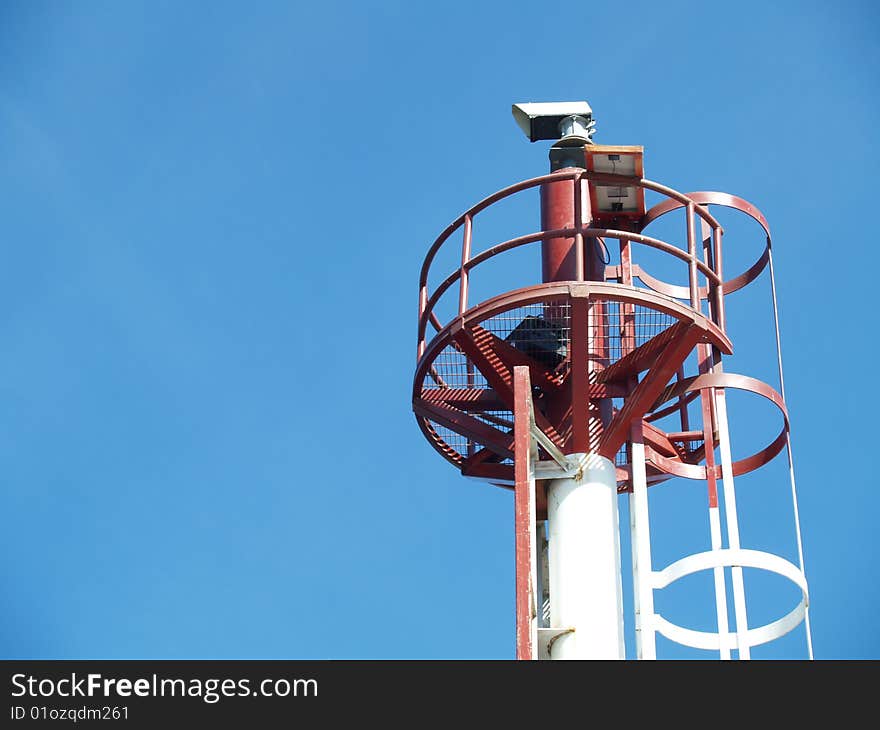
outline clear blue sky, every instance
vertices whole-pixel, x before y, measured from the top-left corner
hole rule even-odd
[[[547,144],[529,145],[509,117],[512,102],[587,98],[600,122],[596,142],[646,146],[646,175],[684,191],[714,188],[741,195],[764,209],[774,231],[783,342],[817,657],[880,657],[877,519],[880,503],[873,458],[877,397],[873,386],[877,252],[872,181],[878,166],[878,13],[871,3],[362,3],[328,2],[5,2],[0,10],[0,357],[0,587],[0,656],[11,658],[306,658],[509,657],[513,656],[512,503],[509,492],[465,481],[423,440],[410,410],[419,265],[430,242],[461,211],[498,188],[545,171]],[[764,518],[763,492],[773,506],[787,495],[784,467],[744,486],[744,541],[792,555],[791,519]],[[657,506],[655,554],[660,562],[681,557],[667,538],[682,518]],[[799,635],[761,656],[803,656],[803,638]],[[517,214],[537,226],[535,200]],[[770,620],[791,608],[787,598],[763,618]],[[759,321],[745,308],[739,323]]]

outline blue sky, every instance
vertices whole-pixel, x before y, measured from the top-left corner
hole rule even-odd
[[[878,264],[871,179],[877,167],[879,16],[871,3],[645,3],[542,6],[518,2],[328,3],[6,2],[0,12],[0,511],[5,517],[0,539],[0,655],[10,658],[505,658],[513,656],[512,501],[508,492],[464,480],[423,439],[410,412],[419,265],[432,239],[458,214],[490,192],[545,171],[547,144],[527,144],[509,115],[512,102],[587,98],[598,120],[597,143],[645,145],[646,176],[682,190],[725,190],[757,203],[773,226],[783,344],[817,657],[879,657],[876,517],[880,504],[874,467],[874,268]],[[782,515],[786,470],[780,466],[740,488],[744,542],[792,555],[791,519]],[[748,373],[772,381],[772,333],[765,329],[766,277],[755,301],[735,316]],[[663,494],[654,498],[657,560],[680,558],[673,536],[690,513],[668,509]],[[801,630],[761,656],[804,656]],[[537,227],[537,201],[525,199],[517,219]],[[732,407],[732,424],[748,437],[755,424]],[[784,601],[765,616],[774,619],[791,607]]]

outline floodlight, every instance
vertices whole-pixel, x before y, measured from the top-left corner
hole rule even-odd
[[[512,111],[515,121],[531,142],[542,140],[559,140],[581,144],[589,144],[595,129],[595,122],[592,117],[592,109],[586,101],[578,102],[554,102],[513,104]]]

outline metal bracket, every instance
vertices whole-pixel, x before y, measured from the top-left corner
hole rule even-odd
[[[552,647],[555,642],[559,637],[570,633],[574,633],[575,629],[571,627],[566,628],[538,628],[538,646],[539,650],[538,657],[540,659],[547,660],[551,659]]]

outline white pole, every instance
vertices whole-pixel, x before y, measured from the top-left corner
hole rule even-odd
[[[724,509],[727,525],[728,546],[735,551],[741,548],[738,524],[738,520],[728,425],[725,393],[723,387],[714,390],[719,438],[719,448],[721,457]],[[751,658],[747,634],[748,629],[743,570],[741,566],[733,565],[731,569],[734,603],[734,613],[737,636],[738,659],[745,660]]]
[[[550,482],[548,490],[549,563],[551,628],[571,630],[553,640],[550,652],[551,659],[625,659],[624,645],[616,474],[614,465],[609,459],[590,453],[578,478],[557,479]],[[583,454],[574,454],[576,460]]]
[[[729,625],[726,583],[723,566],[713,568],[718,635],[724,639],[720,645],[719,658],[726,661],[731,659],[731,648],[725,641],[729,631]],[[714,551],[721,550],[723,546],[720,519],[720,514],[718,506],[709,508],[711,546]]]
[[[634,594],[636,653],[638,659],[656,659],[656,642],[654,624],[654,613],[648,501],[645,460],[641,423],[634,430],[631,447],[632,455],[632,482],[633,490],[629,497]]]

